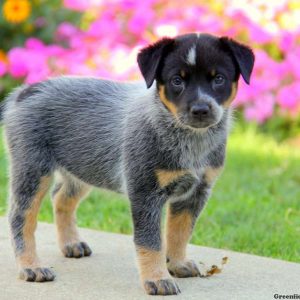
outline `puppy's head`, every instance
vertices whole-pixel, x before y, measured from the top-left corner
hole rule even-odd
[[[254,56],[252,50],[246,46],[226,37],[219,38],[208,34],[189,34],[171,38],[164,38],[153,44],[141,50],[138,56],[138,65],[145,80],[148,88],[150,88],[155,79],[160,99],[164,105],[182,125],[197,128],[207,128],[216,124],[221,120],[224,112],[228,107],[236,95],[238,80],[241,74],[245,82],[249,84],[250,78],[254,63]]]

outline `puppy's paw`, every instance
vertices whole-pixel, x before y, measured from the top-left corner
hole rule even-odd
[[[92,250],[90,248],[87,243],[83,242],[76,242],[78,243],[67,244],[63,247],[62,251],[65,256],[65,257],[72,258],[80,258],[85,256],[89,256],[92,254]]]
[[[168,264],[168,269],[171,275],[175,277],[182,278],[193,277],[197,277],[202,275],[199,270],[196,264],[193,260],[184,260],[186,261],[181,261],[171,262],[171,260]]]
[[[55,275],[53,271],[51,269],[47,268],[43,268],[37,267],[39,268],[22,268],[19,273],[19,278],[26,281],[33,282],[41,282],[52,281],[55,279]]]
[[[144,284],[145,291],[150,295],[176,295],[180,293],[181,292],[178,286],[174,280],[169,278],[167,279],[162,279],[154,281],[148,280],[145,281]]]

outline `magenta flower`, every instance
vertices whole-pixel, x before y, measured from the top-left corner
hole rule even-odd
[[[284,52],[285,53],[289,53],[292,49],[295,44],[295,37],[296,37],[294,33],[286,31],[282,32],[280,40],[279,45],[280,50]]]
[[[79,30],[72,24],[68,22],[62,22],[58,27],[56,31],[56,36],[58,40],[63,40],[71,38],[73,35],[77,34]]]
[[[5,63],[2,61],[0,61],[0,76],[4,76],[2,75],[6,74],[7,70],[7,66],[6,63]]]
[[[266,121],[266,120],[272,116],[274,107],[274,96],[271,94],[268,93],[261,95],[259,100],[255,102],[253,106],[246,107],[245,112],[245,118],[248,120],[257,121],[255,122],[262,123]]]
[[[144,7],[137,9],[134,13],[133,17],[129,20],[128,25],[128,30],[132,33],[138,36],[142,35],[143,33],[151,23],[152,22],[155,15],[151,8],[142,8]]]
[[[8,55],[9,65],[9,71],[12,76],[16,78],[19,78],[27,75],[28,71],[28,59],[27,50],[23,48],[14,48],[9,51]]]
[[[252,41],[258,44],[265,44],[272,41],[272,35],[270,34],[259,25],[256,24],[252,22],[249,22],[249,25],[248,30],[251,41]]]
[[[298,108],[300,101],[300,87],[298,83],[292,83],[281,88],[278,93],[277,100],[278,103],[281,107],[290,111],[296,110]]]
[[[44,43],[40,40],[36,38],[28,38],[25,43],[25,47],[28,49],[39,51],[43,51],[45,47]]]
[[[88,9],[91,5],[91,4],[95,3],[95,0],[94,1],[90,0],[64,0],[64,6],[67,8],[78,11],[84,11]]]

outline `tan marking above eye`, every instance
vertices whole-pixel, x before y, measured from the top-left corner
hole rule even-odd
[[[216,73],[216,70],[214,68],[211,72],[211,76],[214,77],[215,77]]]
[[[165,94],[165,87],[164,85],[160,85],[159,88],[159,95],[162,102],[172,114],[176,117],[177,117],[177,108],[174,103],[173,103],[169,100],[167,98]]]
[[[181,70],[180,73],[181,77],[184,78],[186,77],[186,72],[183,70]]]
[[[190,173],[190,171],[188,170],[176,170],[172,171],[170,170],[166,170],[158,169],[157,171],[156,169],[156,174],[158,181],[159,184],[162,188],[165,187],[171,183],[175,181],[179,178]]]
[[[224,107],[227,108],[229,107],[231,103],[234,99],[237,93],[237,82],[233,82],[231,88],[231,93],[229,97],[227,99],[223,104]]]

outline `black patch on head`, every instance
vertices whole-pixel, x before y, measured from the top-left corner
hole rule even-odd
[[[159,75],[159,71],[162,67],[163,61],[164,56],[171,50],[174,43],[174,39],[168,38],[163,38],[157,42],[147,47],[142,49],[138,55],[137,60],[139,67],[147,85],[147,89],[151,87],[155,79]]]
[[[29,97],[38,93],[39,91],[39,89],[40,83],[37,83],[33,84],[24,89],[18,96],[16,100],[18,102],[20,102]]]
[[[231,54],[223,49],[219,38],[205,34],[198,36],[195,34],[189,34],[175,38],[175,45],[174,50],[168,53],[165,58],[165,62],[162,68],[160,80],[157,82],[165,85],[165,89],[166,97],[176,105],[180,111],[187,111],[195,102],[199,101],[199,88],[202,93],[208,95],[212,98],[219,104],[225,102],[231,94],[232,83],[237,81],[239,73],[233,60]],[[182,69],[186,75],[183,79],[184,83],[182,88],[172,86],[172,77],[180,75]],[[214,81],[213,70],[216,75],[222,74],[226,79],[225,85],[219,86],[214,85]],[[195,47],[196,57],[195,64],[191,65],[188,61],[188,53]]]
[[[247,84],[251,83],[250,82],[250,77],[253,69],[255,58],[255,57],[252,50],[247,46],[239,43],[233,40],[226,37],[222,37],[221,36],[220,41],[224,47],[232,56],[238,68],[240,73]]]
[[[179,36],[174,39],[166,38],[161,40],[154,44],[142,49],[138,57],[139,66],[149,88],[155,79],[158,86],[164,85],[164,89],[165,97],[176,106],[176,115],[181,123],[194,128],[206,128],[217,124],[222,119],[222,110],[218,107],[221,106],[233,95],[233,90],[241,74],[246,82],[249,83],[250,78],[254,62],[254,56],[250,48],[228,38],[223,37],[221,38],[207,34],[188,34]],[[195,51],[195,61],[189,61],[189,55],[191,50]]]

